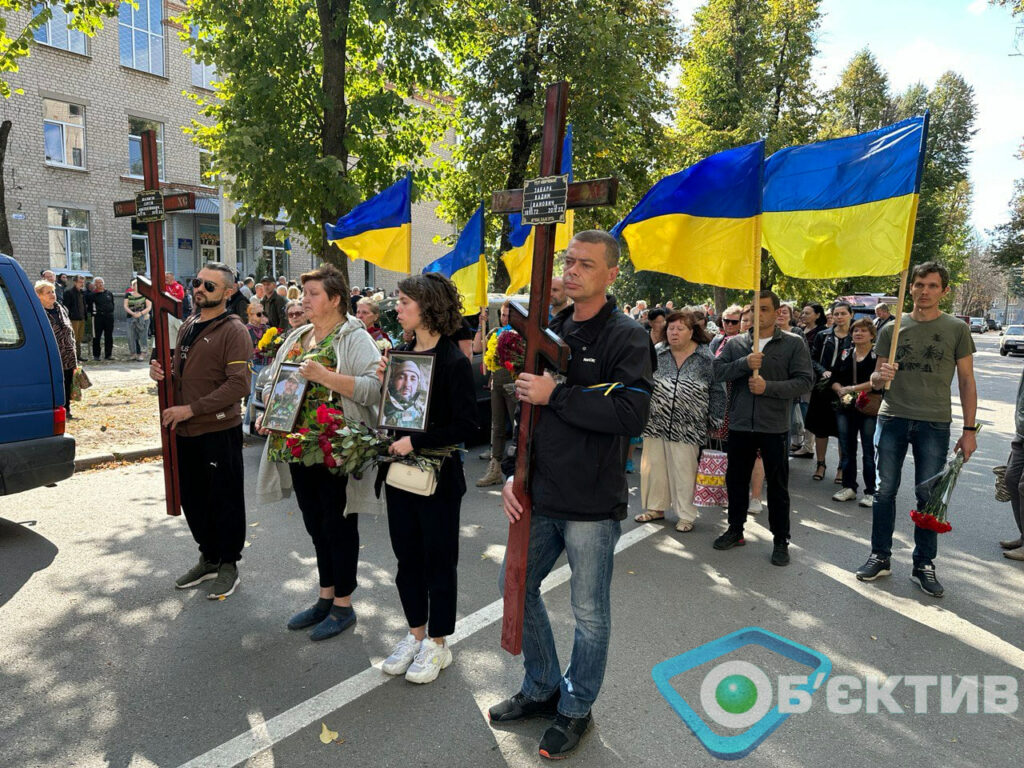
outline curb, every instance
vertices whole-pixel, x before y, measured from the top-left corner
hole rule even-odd
[[[104,463],[115,462],[132,462],[162,454],[162,447],[159,445],[148,447],[115,452],[96,454],[75,458],[75,472],[83,471]],[[243,446],[263,443],[262,439],[243,436]]]

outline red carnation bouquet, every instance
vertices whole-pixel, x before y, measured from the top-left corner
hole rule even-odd
[[[498,336],[497,355],[499,363],[511,373],[514,377],[524,370],[525,362],[525,343],[521,335],[513,330],[505,330]]]
[[[911,510],[910,515],[916,526],[939,533],[946,533],[953,529],[948,519],[948,509],[952,494],[965,461],[963,451],[957,450],[953,457],[948,461],[943,471],[916,486],[916,490],[928,493],[928,499],[921,510]]]

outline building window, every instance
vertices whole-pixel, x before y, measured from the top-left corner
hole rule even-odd
[[[213,168],[213,153],[209,150],[200,148],[199,161],[200,179],[202,184],[210,186],[217,186],[217,176]]]
[[[35,30],[33,35],[35,40],[40,43],[65,50],[82,54],[87,54],[86,36],[83,32],[69,28],[67,14],[60,5],[51,7],[52,14],[51,18]],[[44,9],[44,5],[38,4],[33,7],[33,14],[37,15]]]
[[[159,75],[164,75],[164,45],[162,0],[137,0],[137,8],[133,9],[129,3],[121,3],[119,10],[120,61],[122,65]]]
[[[290,275],[290,251],[286,249],[285,242],[279,238],[276,231],[264,230],[262,234],[263,245],[262,250],[265,263],[266,274],[276,277],[280,275]]]
[[[47,164],[79,168],[85,168],[85,110],[82,106],[49,99],[43,99],[45,160]]]
[[[135,117],[129,117],[129,176],[143,177],[141,133],[146,130],[154,130],[156,134],[156,140],[159,176],[160,181],[165,179],[164,156],[164,127],[162,123]]]
[[[217,76],[215,65],[207,64],[193,59],[191,66],[191,73],[193,86],[209,89],[213,89],[213,84]],[[194,26],[191,31],[191,36],[193,40],[197,39],[198,31]]]
[[[88,271],[90,259],[89,217],[88,211],[75,209],[48,207],[48,225],[50,260],[50,267],[55,270],[65,270]]]

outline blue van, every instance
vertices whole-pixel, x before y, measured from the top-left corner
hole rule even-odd
[[[71,476],[74,471],[75,439],[65,433],[66,416],[64,406],[63,373],[55,338],[42,306],[26,273],[13,258],[0,254],[0,495],[12,494],[40,486],[50,485]]]

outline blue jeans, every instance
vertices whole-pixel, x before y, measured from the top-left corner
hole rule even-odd
[[[949,447],[950,423],[931,422],[879,415],[877,434],[877,457],[880,481],[873,503],[872,552],[886,558],[890,557],[896,513],[895,500],[900,484],[903,465],[909,446],[913,451],[916,486],[942,471]],[[913,560],[915,567],[926,564],[931,564],[937,553],[937,534],[914,525],[915,546]],[[921,508],[927,500],[927,495],[923,495],[915,488],[917,507]]]
[[[856,461],[859,435],[862,454],[862,468],[865,493],[870,495],[875,493],[876,479],[874,436],[876,428],[876,417],[865,415],[852,408],[837,411],[837,422],[840,445],[844,447],[841,465],[843,486],[856,491],[858,487],[857,482],[857,466]]]
[[[572,521],[557,519],[535,514],[531,516],[530,540],[528,549],[523,637],[524,679],[521,692],[532,701],[544,701],[560,688],[559,713],[572,718],[582,717],[588,713],[600,690],[605,671],[611,627],[610,596],[614,549],[621,533],[619,520]],[[576,624],[569,666],[562,673],[546,608],[540,593],[541,582],[549,573],[563,550],[567,553],[570,570],[570,599]],[[504,563],[499,580],[500,591],[504,593],[505,568]]]

